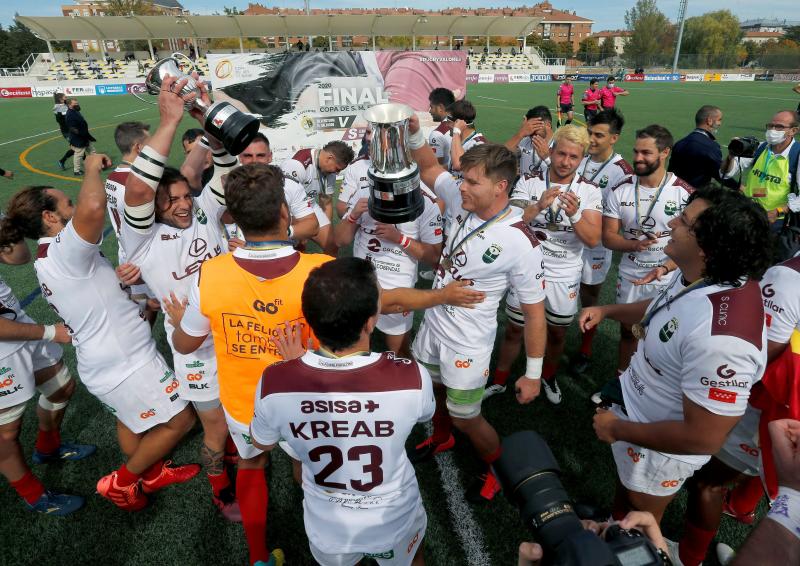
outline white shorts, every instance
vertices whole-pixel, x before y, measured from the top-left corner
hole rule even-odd
[[[319,224],[320,229],[331,224],[330,220],[323,210],[316,202],[313,206],[313,209]]]
[[[669,496],[678,492],[686,480],[703,466],[690,464],[669,457],[659,452],[644,448],[627,442],[617,441],[611,445],[613,455],[620,481],[625,488],[633,492],[642,493],[657,496]]]
[[[762,468],[760,455],[761,451],[759,439],[759,422],[761,414],[760,410],[748,405],[744,414],[735,427],[731,431],[722,447],[715,457],[731,468],[750,476],[759,476]]]
[[[641,285],[635,285],[630,281],[619,275],[617,282],[616,304],[629,304],[653,298],[667,286],[668,283],[665,279],[660,282]]]
[[[187,406],[187,401],[180,397],[178,379],[159,354],[150,361],[134,372],[108,393],[96,396],[101,403],[113,413],[115,417],[133,432],[138,434],[170,420]]]
[[[249,424],[244,424],[236,420],[226,411],[224,411],[230,435],[237,449],[239,456],[244,459],[251,459],[263,453],[263,451],[257,448],[252,444],[252,440],[250,435]]]
[[[439,368],[442,384],[448,388],[458,390],[471,390],[484,387],[488,378],[491,358],[491,348],[479,354],[466,354],[460,353],[444,344],[434,335],[429,326],[423,321],[420,327],[412,345],[412,352],[415,359],[426,366],[434,366]]]
[[[173,363],[180,386],[180,398],[189,401],[213,401],[219,399],[219,387],[217,373],[217,360],[213,344],[209,346],[202,347],[190,354],[184,355],[173,351]]]
[[[35,395],[35,372],[55,365],[62,359],[63,351],[57,343],[42,341],[26,341],[19,349],[0,361],[0,409],[11,407],[25,403]]]
[[[611,267],[613,260],[613,256],[612,251],[607,249],[601,245],[594,248],[584,248],[583,255],[583,265],[581,279],[581,284],[592,285],[598,285],[604,282]]]
[[[546,281],[545,290],[545,314],[548,324],[556,326],[569,326],[578,310],[579,278],[572,281]],[[519,300],[512,288],[508,293],[506,299],[506,314],[509,321],[518,326],[524,326],[524,316],[521,310]]]
[[[378,319],[376,328],[385,334],[395,336],[404,334],[408,332],[412,329],[414,317],[412,311],[406,311],[402,313],[381,314]]]
[[[416,516],[406,532],[392,547],[372,553],[328,554],[316,547],[313,543],[309,542],[310,551],[316,561],[322,566],[352,566],[360,563],[363,558],[373,558],[380,566],[409,566],[413,560],[419,548],[425,535],[427,526],[427,516],[424,508],[420,501]]]

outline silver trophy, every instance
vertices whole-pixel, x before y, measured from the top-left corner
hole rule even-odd
[[[413,160],[407,145],[409,119],[414,115],[413,109],[407,105],[392,103],[387,103],[374,106],[363,112],[363,116],[370,125],[372,132],[370,147],[371,166],[368,171],[371,187],[368,205],[370,215],[377,221],[390,224],[397,224],[414,220],[422,214],[424,207],[424,201],[420,186],[418,166]]]
[[[189,74],[196,68],[194,62],[180,52],[158,61],[145,77],[145,91],[152,95],[159,95],[164,78],[170,76],[189,80],[179,94],[186,95],[194,92],[198,97],[184,105],[187,112],[193,108],[201,111],[205,118],[204,130],[221,142],[230,155],[239,155],[249,144],[260,128],[258,118],[240,111],[231,104],[223,101],[207,105],[200,99],[200,91],[194,79],[181,68],[182,63],[189,66]],[[131,93],[140,100],[149,104],[158,103],[144,98],[132,89]]]

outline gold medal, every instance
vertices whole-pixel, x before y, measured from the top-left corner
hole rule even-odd
[[[546,223],[546,229],[549,231],[558,231],[559,225],[559,224],[553,222],[550,222]]]
[[[441,260],[440,264],[443,269],[448,270],[452,267],[453,263],[449,257]]]
[[[634,337],[638,340],[644,340],[647,334],[645,326],[640,323],[635,323],[632,327],[632,333]]]

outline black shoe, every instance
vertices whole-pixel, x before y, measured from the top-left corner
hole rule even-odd
[[[577,376],[582,376],[588,373],[591,365],[591,358],[587,355],[579,351],[570,364],[572,373]]]
[[[76,176],[82,176],[85,174],[82,172],[74,172],[73,175]]]
[[[424,441],[416,446],[407,448],[407,456],[412,464],[420,463],[431,459],[435,455],[453,448],[455,444],[455,440],[452,433],[444,443],[435,443],[432,441],[433,437],[429,437]]]

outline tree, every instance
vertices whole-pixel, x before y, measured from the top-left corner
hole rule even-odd
[[[576,53],[577,58],[590,65],[596,63],[599,59],[600,51],[601,49],[596,38],[592,37],[588,37],[580,42],[577,55]]]
[[[47,52],[47,46],[45,41],[38,38],[27,28],[21,24],[16,22],[5,31],[0,25],[0,67],[18,67],[22,65],[32,53],[38,53]]]
[[[106,0],[103,10],[106,15],[113,16],[140,15],[154,15],[154,9],[152,3],[147,0]]]
[[[574,54],[574,50],[573,43],[569,41],[564,41],[556,44],[556,56],[560,58],[572,58]]]
[[[739,26],[739,19],[728,10],[721,10],[686,19],[681,52],[696,56],[696,67],[731,67],[737,63],[737,51],[743,34]]]
[[[668,59],[673,49],[674,26],[668,19],[657,7],[655,0],[637,0],[635,6],[625,12],[625,21],[627,28],[632,33],[625,46],[625,54],[629,64],[636,66],[643,66],[662,63]]]
[[[797,62],[800,58],[800,43],[787,39],[782,39],[779,41],[772,41],[764,44],[764,51],[759,60],[759,65],[775,70],[785,69],[788,70],[793,70],[797,68]]]
[[[787,28],[783,39],[788,39],[800,44],[800,26],[793,26]]]

